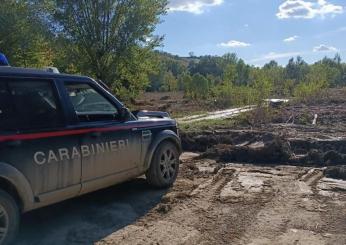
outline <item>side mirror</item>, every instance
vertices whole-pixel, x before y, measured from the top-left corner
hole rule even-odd
[[[130,119],[130,112],[128,108],[124,107],[122,107],[119,112],[120,114],[120,119],[124,121],[126,121]]]

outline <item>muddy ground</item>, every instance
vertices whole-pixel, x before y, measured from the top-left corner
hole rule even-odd
[[[201,159],[194,153],[184,153],[180,174],[174,187],[169,190],[156,190],[149,187],[142,178],[114,187],[71,200],[24,215],[17,244],[151,244],[297,244],[346,244],[346,181],[338,180],[324,177],[322,168],[279,165],[263,165],[220,163],[210,159]]]
[[[26,214],[23,219],[17,244],[180,244],[346,244],[346,90],[331,91],[331,95],[312,102],[286,105],[275,113],[269,121],[250,118],[249,124],[230,129],[217,127],[197,132],[182,132],[183,146],[186,151],[183,155],[180,173],[175,185],[170,190],[156,190],[148,186],[142,177],[130,182]],[[252,114],[261,118],[260,110]]]
[[[323,177],[323,170],[318,168],[295,167],[289,166],[262,166],[235,164],[228,164],[221,166],[212,160],[185,160],[183,165],[181,174],[172,190],[162,198],[161,202],[145,216],[141,218],[134,223],[100,240],[96,244],[346,244],[346,182]]]

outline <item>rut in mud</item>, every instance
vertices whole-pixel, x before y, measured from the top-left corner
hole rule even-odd
[[[279,166],[273,167],[236,164],[227,164],[221,165],[213,160],[198,160],[184,159],[181,173],[174,188],[164,196],[160,204],[145,216],[133,224],[101,240],[97,244],[294,244],[346,244],[346,239],[346,182],[325,178],[322,169],[316,168],[285,166]]]

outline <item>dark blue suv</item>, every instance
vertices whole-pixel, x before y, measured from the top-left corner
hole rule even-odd
[[[156,187],[164,188],[173,184],[178,174],[181,146],[176,122],[168,117],[168,113],[139,111],[132,113],[108,91],[102,85],[87,77],[62,74],[40,70],[6,67],[0,67],[0,244],[7,244],[13,239],[17,230],[21,213],[116,184],[145,174],[149,183]]]

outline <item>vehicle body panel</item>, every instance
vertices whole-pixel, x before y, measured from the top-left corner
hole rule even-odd
[[[116,120],[84,123],[80,122],[73,108],[66,90],[64,84],[70,82],[88,84],[108,100],[117,108],[122,108],[124,105],[105,89],[90,78],[77,76],[49,73],[35,70],[8,68],[9,69],[0,68],[0,79],[48,79],[52,81],[56,90],[56,96],[61,108],[64,123],[63,127],[42,130],[6,132],[0,130],[0,177],[4,177],[14,185],[23,203],[23,212],[54,203],[102,188],[110,186],[144,174],[148,169],[155,150],[162,141],[171,140],[181,150],[180,140],[178,135],[176,122],[168,117],[168,113],[154,112],[139,113],[144,119],[131,114],[127,121]]]
[[[70,187],[78,185],[80,190],[81,158],[66,158],[59,149],[71,149],[76,146],[79,147],[79,137],[73,136],[64,136],[23,140],[8,140],[0,143],[0,152],[1,160],[13,166],[24,175],[29,182],[35,196]],[[74,194],[78,194],[79,190],[78,191]]]
[[[30,185],[28,181],[22,173],[14,167],[6,163],[2,162],[0,162],[0,168],[1,178],[3,178],[10,182],[12,186],[14,186],[21,200],[23,206],[22,207],[22,211],[28,211],[32,209],[33,209],[34,203],[34,196]]]

